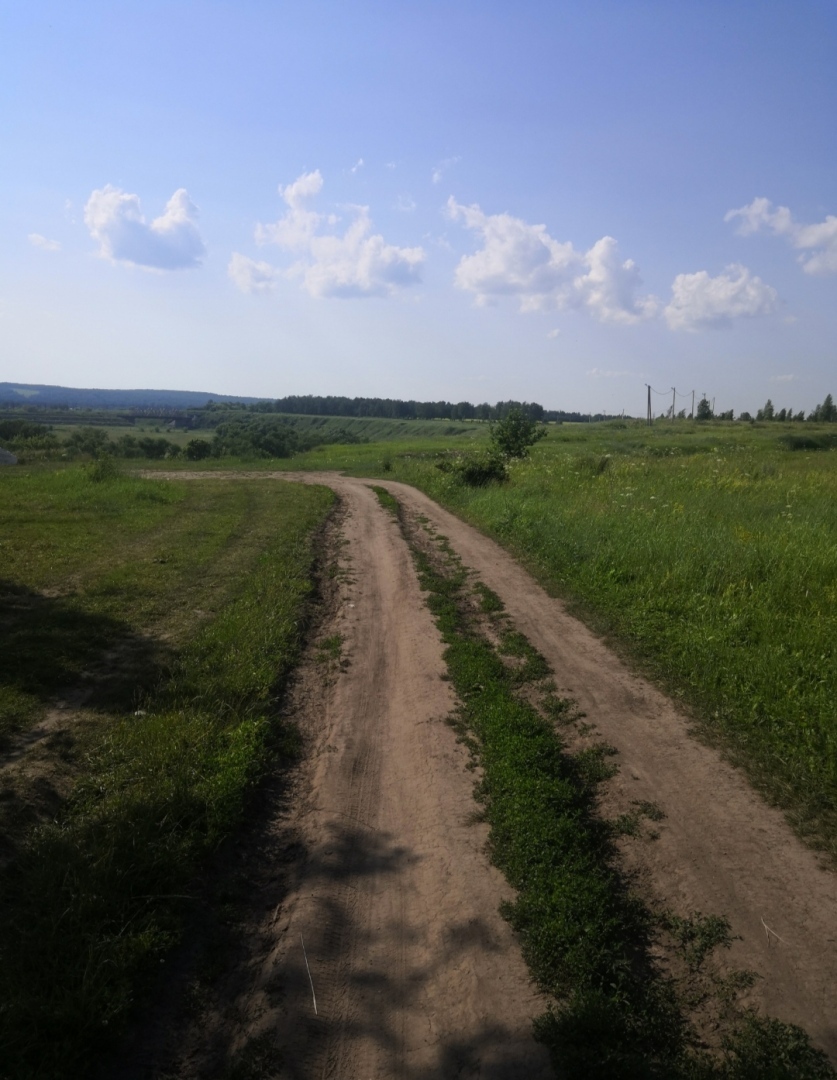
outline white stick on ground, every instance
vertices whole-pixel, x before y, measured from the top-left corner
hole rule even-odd
[[[768,947],[770,943],[770,935],[772,934],[776,939],[782,943],[787,945],[788,943],[767,925],[763,918],[761,918],[762,925],[765,929],[767,935]]]
[[[315,1015],[318,1015],[317,1005],[313,981],[307,956],[307,952],[305,948],[304,941],[302,933],[300,933],[300,938],[303,950],[304,957],[312,993],[313,1004]]]

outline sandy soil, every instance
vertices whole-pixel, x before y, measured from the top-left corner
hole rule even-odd
[[[307,714],[316,748],[295,813],[307,852],[288,896],[257,930],[264,944],[238,1001],[242,1040],[270,1030],[284,1047],[287,1077],[538,1077],[550,1074],[541,1049],[531,1040],[531,1019],[543,1008],[529,982],[515,939],[496,911],[508,888],[484,855],[485,826],[470,823],[474,807],[466,758],[443,719],[453,703],[443,673],[439,637],[421,596],[405,542],[364,481],[328,474],[273,474],[334,487],[348,507],[344,551],[352,572],[331,632],[341,632],[350,667],[331,684],[311,687]],[[688,719],[655,687],[638,677],[496,544],[406,485],[379,480],[411,511],[424,514],[504,603],[513,621],[553,666],[560,689],[576,699],[599,734],[619,750],[618,796],[656,802],[666,814],[656,842],[641,846],[643,882],[658,902],[683,915],[696,911],[727,915],[737,936],[728,961],[760,975],[749,999],[769,1014],[800,1025],[837,1062],[837,879],[721,756],[690,736]],[[194,1033],[181,1061],[193,1063],[181,1075],[201,1075],[201,1033]],[[315,1017],[301,934],[304,939],[318,1011]],[[265,993],[281,973],[281,1001]]]
[[[545,1052],[532,1038],[531,1020],[544,1008],[532,986],[513,933],[497,912],[500,901],[511,892],[484,852],[487,828],[476,820],[468,758],[445,719],[453,705],[436,629],[422,597],[409,552],[397,525],[365,484],[329,477],[346,510],[340,563],[347,571],[333,620],[320,631],[320,641],[342,635],[343,670],[338,673],[314,653],[296,689],[296,718],[307,730],[312,746],[294,797],[289,821],[277,825],[274,844],[279,853],[291,838],[302,855],[289,870],[278,910],[263,910],[260,923],[251,927],[241,968],[197,1027],[179,1036],[177,1076],[218,1075],[218,1027],[227,1028],[222,1048],[229,1061],[264,1033],[281,1049],[282,1077],[338,1077],[342,1080],[427,1077],[544,1078],[552,1075]]]

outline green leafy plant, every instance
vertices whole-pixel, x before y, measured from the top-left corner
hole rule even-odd
[[[492,424],[490,437],[493,448],[504,459],[522,459],[528,456],[531,447],[547,435],[547,430],[544,426],[529,418],[520,409],[512,408],[504,418]]]

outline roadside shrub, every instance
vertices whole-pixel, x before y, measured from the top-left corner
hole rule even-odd
[[[493,482],[502,482],[509,479],[505,459],[493,448],[488,450],[460,455],[452,459],[442,458],[437,463],[437,468],[465,484],[474,487],[485,486]]]
[[[186,458],[193,461],[203,460],[211,456],[213,449],[212,445],[207,441],[203,439],[191,439],[187,444],[184,451]]]
[[[513,408],[502,420],[492,425],[490,439],[496,453],[506,459],[521,459],[527,457],[531,446],[547,435],[547,431],[544,426],[529,418],[519,408]]]
[[[85,469],[85,474],[88,480],[95,483],[100,483],[110,481],[117,478],[121,475],[121,471],[113,457],[109,455],[104,455],[98,458]]]

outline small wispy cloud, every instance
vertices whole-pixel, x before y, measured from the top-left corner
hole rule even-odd
[[[546,335],[548,339],[554,339],[559,336],[561,331],[557,328],[552,328],[554,329],[549,330]]]
[[[364,160],[361,156],[357,161],[354,166],[351,167],[350,172],[355,175],[364,165]]]
[[[385,167],[390,170],[392,170],[396,169],[397,165],[398,164],[394,161],[390,161],[385,164]]]
[[[740,235],[749,235],[764,230],[783,237],[796,249],[808,253],[798,256],[804,272],[814,275],[825,275],[837,273],[837,216],[828,214],[823,222],[809,224],[800,223],[794,219],[788,207],[773,205],[766,197],[757,197],[747,206],[728,211],[724,221],[739,219],[738,231]]]
[[[461,160],[459,156],[454,156],[445,159],[438,163],[433,169],[431,173],[431,180],[433,184],[439,184],[446,171]]]
[[[228,265],[227,272],[230,278],[243,293],[267,293],[273,290],[280,273],[267,262],[254,260],[240,253],[234,252]]]
[[[795,376],[792,374],[784,374],[780,375],[775,375],[770,377],[769,381],[777,383],[784,383],[789,382],[794,380]]]
[[[625,377],[644,378],[645,376],[641,373],[625,370],[606,370],[597,368],[593,368],[585,373],[589,376],[595,378],[621,378]]]
[[[415,211],[417,205],[414,199],[408,194],[403,194],[398,197],[395,206],[396,210],[405,213],[411,213]]]
[[[49,239],[38,233],[29,233],[28,238],[29,242],[35,247],[41,250],[49,252],[55,252],[60,251],[62,246],[59,241]]]

